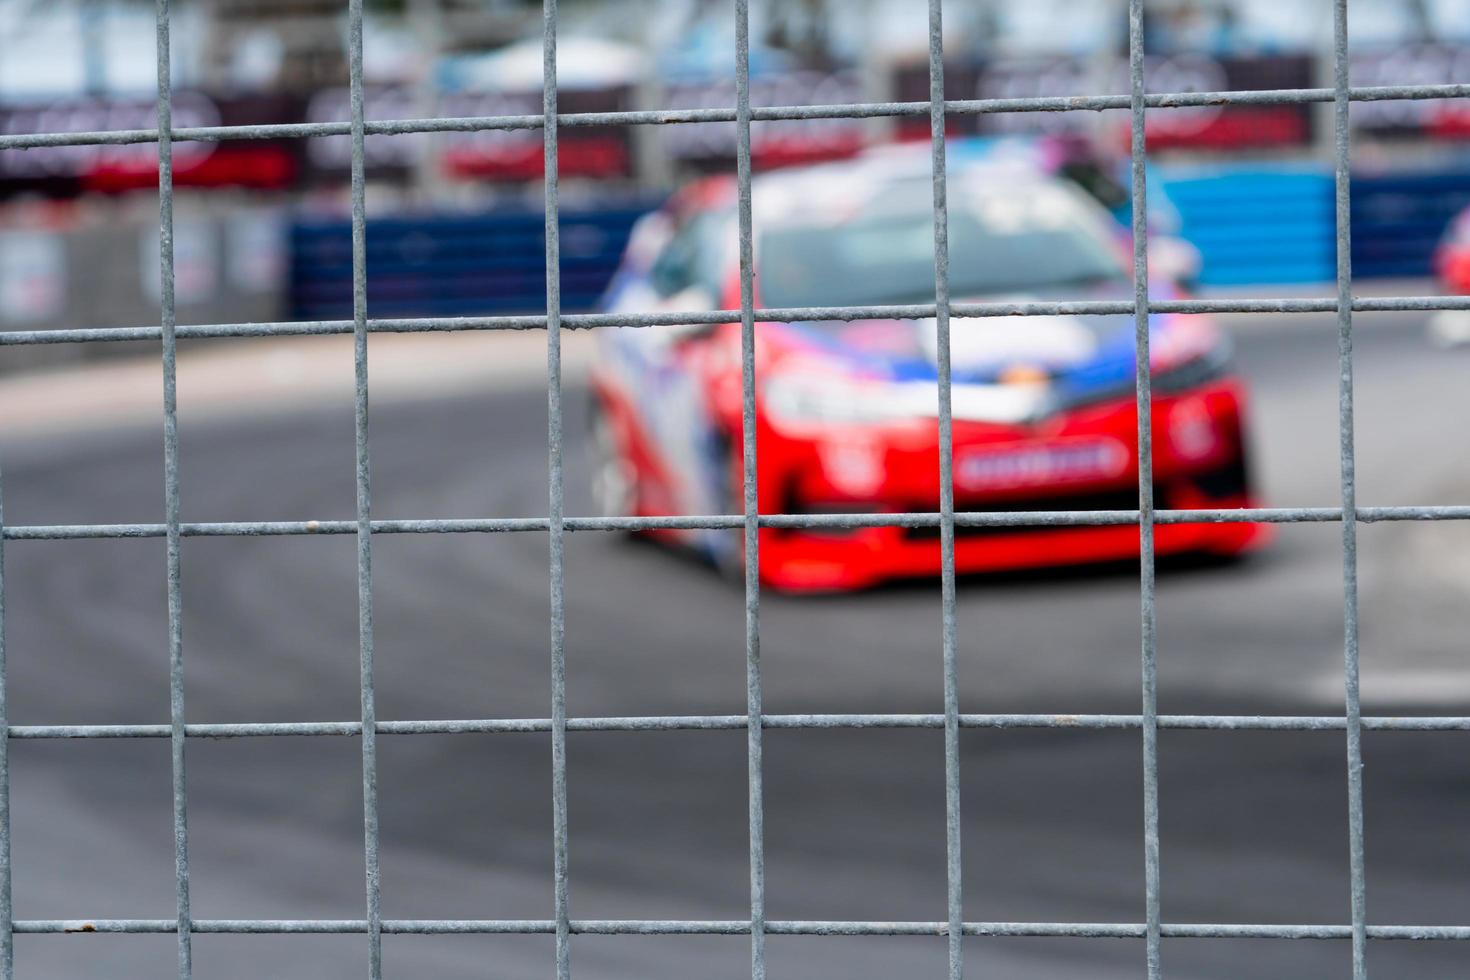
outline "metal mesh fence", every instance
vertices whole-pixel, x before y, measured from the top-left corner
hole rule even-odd
[[[1468,97],[1470,84],[1352,88],[1347,74],[1347,0],[1334,0],[1335,74],[1331,89],[1149,94],[1144,91],[1142,0],[1129,0],[1130,93],[1126,96],[944,101],[941,1],[929,0],[929,102],[755,108],[750,105],[748,0],[735,0],[737,98],[735,108],[558,115],[556,73],[557,1],[545,0],[543,115],[366,122],[363,107],[363,0],[348,0],[351,121],[337,123],[172,129],[168,0],[157,0],[158,129],[0,136],[0,149],[157,142],[159,152],[162,314],[159,327],[0,332],[0,345],[152,340],[161,342],[164,392],[164,522],[155,524],[3,526],[3,540],[165,537],[171,708],[169,724],[8,726],[0,639],[0,975],[12,977],[14,934],[85,932],[177,934],[179,977],[190,977],[193,933],[358,933],[367,936],[369,977],[382,977],[382,934],[555,934],[557,977],[571,977],[570,937],[575,934],[750,935],[752,977],[765,976],[765,935],[947,936],[950,977],[961,977],[963,936],[1117,937],[1145,940],[1147,976],[1161,977],[1160,937],[1351,939],[1354,978],[1366,978],[1366,940],[1470,940],[1470,925],[1370,925],[1365,898],[1361,732],[1470,730],[1470,717],[1362,717],[1358,696],[1357,523],[1470,519],[1470,506],[1356,506],[1353,423],[1353,312],[1470,309],[1466,297],[1355,298],[1351,290],[1348,109],[1352,101]],[[1143,121],[1149,107],[1332,102],[1334,109],[1337,253],[1336,299],[1149,300]],[[1337,313],[1339,342],[1340,506],[1230,510],[1156,510],[1153,493],[1148,317],[1162,313]],[[1351,916],[1345,924],[1182,923],[1161,921],[1157,734],[1160,729],[1343,731],[1346,735]],[[955,513],[949,337],[953,319],[1051,314],[1129,314],[1135,318],[1140,499],[1137,510]],[[1154,528],[1159,525],[1203,522],[1342,523],[1345,711],[1331,716],[1160,715],[1157,710]],[[934,318],[937,325],[941,497],[937,514],[760,514],[756,492],[754,333],[759,322],[873,318]],[[958,738],[961,728],[1137,729],[1142,735],[1145,901],[1140,920],[1109,923],[970,921],[962,913]],[[948,280],[945,117],[971,113],[1130,110],[1134,296],[1131,302],[951,303]],[[782,921],[766,919],[761,742],[765,729],[927,728],[944,730],[948,891],[945,921]],[[963,714],[957,695],[954,549],[957,526],[1136,525],[1140,528],[1141,709],[1137,714]],[[563,512],[561,330],[718,323],[741,323],[743,360],[743,515],[574,519]],[[931,125],[936,301],[920,305],[767,310],[753,308],[750,125],[763,120],[926,115]],[[748,738],[750,917],[737,920],[586,920],[571,917],[565,735],[570,731],[676,731],[744,728]],[[557,144],[560,127],[679,124],[731,120],[737,125],[740,310],[563,316],[560,309]],[[767,714],[762,710],[758,529],[818,527],[938,527],[942,559],[942,712],[933,714]],[[739,528],[745,537],[746,715],[567,718],[564,652],[564,538],[568,532],[658,528]],[[374,520],[369,476],[367,344],[371,332],[530,330],[547,331],[550,499],[545,519]],[[546,311],[542,316],[370,319],[367,310],[364,149],[366,135],[536,128],[544,131]],[[355,534],[357,546],[361,713],[355,721],[263,724],[185,724],[180,549],[185,536]],[[355,338],[356,521],[185,523],[180,520],[175,354],[178,339],[350,333]],[[239,140],[351,135],[353,320],[176,326],[174,312],[172,146],[177,140]],[[374,534],[546,532],[550,541],[550,717],[452,720],[378,720],[375,707],[371,589]],[[396,920],[381,915],[378,857],[377,738],[422,733],[549,733],[552,748],[555,899],[552,918]],[[185,751],[189,739],[285,735],[356,736],[362,741],[365,917],[346,920],[220,920],[191,916]],[[171,742],[177,915],[158,919],[16,920],[12,911],[7,744],[9,739],[158,738]]]

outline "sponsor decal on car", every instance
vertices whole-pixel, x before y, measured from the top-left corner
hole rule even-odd
[[[1130,453],[1119,441],[1105,438],[1078,438],[1041,443],[1021,443],[963,448],[956,453],[954,472],[957,486],[972,491],[995,491],[1110,479],[1122,476],[1128,468]]]

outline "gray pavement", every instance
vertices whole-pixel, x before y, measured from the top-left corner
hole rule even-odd
[[[1166,921],[1343,922],[1348,919],[1344,757],[1341,733],[1164,733],[1160,736],[1163,904]],[[1143,904],[1140,747],[1136,732],[965,732],[961,738],[967,919],[1139,921]],[[937,731],[769,732],[766,751],[768,914],[774,918],[943,919],[943,749]],[[739,732],[570,735],[570,897],[576,918],[741,917],[747,910],[744,735]],[[184,543],[187,716],[192,721],[347,720],[358,713],[354,549],[350,538],[187,539]],[[546,716],[549,707],[545,536],[377,537],[374,549],[380,718]],[[390,917],[550,917],[550,751],[545,735],[382,737],[383,912]],[[362,916],[360,749],[354,738],[191,741],[188,752],[194,911],[198,917]],[[1270,551],[1236,566],[1165,569],[1159,578],[1160,710],[1329,713],[1341,707],[1341,562],[1338,526],[1286,527]],[[12,723],[165,722],[168,714],[162,541],[10,542],[6,604]],[[567,541],[568,711],[577,714],[744,712],[741,595],[710,571],[648,545],[581,532]],[[16,916],[27,918],[173,915],[168,744],[164,741],[12,742]],[[959,592],[960,699],[964,711],[1137,711],[1139,666],[1135,568],[964,581]],[[546,509],[545,398],[534,376],[375,402],[371,424],[377,517],[541,516]],[[762,600],[767,711],[938,711],[941,706],[938,585],[920,582],[842,598]],[[182,504],[186,520],[350,518],[353,498],[352,399],[269,399],[191,415],[189,361],[181,361]],[[1465,622],[1470,586],[1470,528],[1425,523],[1361,529],[1364,705],[1368,713],[1470,714]],[[1470,779],[1464,734],[1366,734],[1367,907],[1373,923],[1470,924]],[[1470,486],[1463,420],[1470,416],[1470,350],[1431,348],[1416,316],[1359,316],[1359,498],[1364,505],[1466,502]],[[1259,466],[1271,505],[1336,504],[1336,338],[1330,317],[1240,331],[1239,358],[1253,387]],[[12,426],[3,435],[5,516],[14,525],[162,519],[161,440],[157,421],[111,425],[102,411],[95,427],[32,437]],[[739,937],[575,937],[573,974],[592,979],[748,976],[748,943]],[[364,976],[364,937],[200,936],[194,941],[199,978]],[[1170,978],[1340,977],[1349,969],[1346,942],[1167,940],[1162,955]],[[941,976],[944,940],[774,938],[768,942],[771,978]],[[552,969],[549,937],[388,937],[384,965],[393,977],[546,977]],[[1141,977],[1142,942],[1117,940],[969,939],[968,975],[1025,978]],[[20,977],[159,977],[173,970],[171,937],[20,936]],[[1470,944],[1370,944],[1370,968],[1379,977],[1470,977]],[[568,415],[568,513],[588,513],[582,389],[571,388]]]

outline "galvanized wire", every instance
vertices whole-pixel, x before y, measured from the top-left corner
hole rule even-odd
[[[1242,105],[1286,105],[1334,102],[1336,88],[1301,88],[1295,89],[1162,93],[1147,96],[1145,105],[1150,108],[1176,108]],[[997,113],[1126,110],[1133,106],[1130,95],[1094,96],[1064,96],[944,101],[946,115],[979,115]],[[209,142],[350,136],[350,122],[317,122],[178,128],[173,131],[173,140]],[[507,116],[455,117],[370,121],[365,128],[366,135],[402,135],[422,133],[497,131],[542,128],[545,115],[524,114]],[[752,108],[751,120],[763,121],[930,116],[930,102],[886,102]],[[691,124],[736,121],[737,113],[731,108],[614,111],[558,114],[557,125],[564,127]],[[64,146],[121,145],[154,142],[159,138],[159,130],[137,129],[0,135],[0,150]],[[1431,100],[1470,97],[1470,83],[1360,87],[1349,90],[1350,101]]]
[[[1143,0],[1129,0],[1129,14],[1131,219],[1132,223],[1135,337],[1135,393],[1136,397],[1140,551],[1141,707],[1143,811],[1143,838],[1145,866],[1145,958],[1148,980],[1160,979],[1160,881],[1157,722],[1157,667],[1155,525],[1152,449],[1152,411],[1147,223]]]
[[[735,0],[736,26],[737,204],[738,215],[742,369],[742,481],[747,721],[748,826],[751,902],[751,980],[764,980],[766,974],[765,951],[765,875],[763,751],[763,695],[760,654],[759,509],[758,493],[754,286],[749,39],[749,0]]]
[[[1336,298],[1218,298],[1181,300],[1151,300],[1148,312],[1194,314],[1245,313],[1301,314],[1338,312]],[[950,317],[959,319],[1012,316],[1135,315],[1132,301],[1039,301],[1017,302],[950,303]],[[491,330],[545,330],[548,321],[544,315],[512,316],[396,318],[369,319],[367,331],[386,333],[428,333]],[[233,338],[336,335],[353,333],[353,320],[324,320],[182,325],[176,329],[180,339]],[[645,313],[562,314],[561,329],[642,328],[741,322],[739,309]],[[932,319],[937,313],[933,304],[755,309],[756,322],[847,321],[870,319]],[[162,334],[157,326],[112,328],[78,328],[0,332],[0,346],[22,346],[43,344],[157,341]],[[1350,302],[1354,312],[1421,312],[1470,310],[1470,296],[1358,297]]]
[[[363,0],[349,0],[348,44],[351,127],[351,216],[354,340],[355,454],[357,573],[362,760],[365,896],[369,942],[368,963],[370,980],[382,980],[381,901],[377,773],[371,547],[372,526],[371,509],[367,327],[367,281],[363,64]]]
[[[1347,0],[1334,0],[1334,172],[1336,252],[1335,284],[1337,289],[1339,360],[1339,441],[1343,558],[1345,716],[1348,805],[1349,881],[1352,934],[1352,980],[1367,980],[1364,828],[1359,673],[1358,601],[1353,364],[1353,321],[1351,279],[1351,241],[1349,76]]]
[[[166,582],[168,632],[172,810],[176,880],[176,918],[178,975],[181,980],[189,980],[192,974],[192,954],[186,772],[185,767],[185,711],[183,666],[179,458],[176,351],[172,145],[171,137],[170,18],[169,0],[156,0],[157,93],[160,231],[159,235],[163,401]]]
[[[548,388],[549,568],[551,701],[554,907],[556,943],[555,958],[557,980],[570,980],[567,759],[566,754],[566,670],[565,666],[563,445],[562,424],[560,257],[558,179],[557,70],[557,0],[543,0],[543,110],[548,123],[543,132],[545,215],[545,251]]]
[[[0,980],[14,980],[14,948],[13,925],[9,762],[8,685],[6,650],[5,588],[4,577],[4,536],[0,533]],[[3,499],[0,499],[0,530],[4,529]],[[0,476],[0,489],[3,489],[3,476]],[[172,735],[172,727],[168,725],[167,734]]]
[[[1339,301],[1335,298],[1226,298],[1149,301],[1147,308],[1151,313],[1211,314],[1224,313],[1261,313],[1284,314],[1337,313]],[[1130,301],[1062,301],[950,303],[951,319],[1020,316],[1135,315],[1135,306]],[[560,329],[643,328],[742,322],[739,309],[644,313],[563,314],[559,318]],[[545,315],[399,318],[368,319],[369,333],[431,333],[488,330],[534,330],[547,328]],[[176,328],[179,339],[274,337],[350,334],[355,329],[352,319],[185,325]],[[757,328],[764,322],[847,321],[870,319],[930,319],[936,316],[935,304],[755,309]],[[114,328],[83,328],[0,332],[0,346],[23,346],[43,344],[155,341],[161,337],[160,327],[150,326]],[[1350,301],[1354,312],[1421,312],[1470,310],[1470,296],[1357,297]]]
[[[1339,924],[1265,924],[1163,923],[1159,929],[1164,938],[1223,939],[1341,940],[1351,937],[1351,926]],[[1143,923],[968,921],[961,926],[964,936],[1139,939],[1147,934]],[[764,931],[769,935],[808,936],[944,936],[951,930],[948,921],[845,921],[767,920]],[[749,920],[571,920],[570,932],[575,935],[748,935],[752,929]],[[383,934],[420,935],[478,934],[483,935],[555,935],[559,925],[553,920],[422,919],[418,920],[382,920]],[[192,925],[195,933],[247,935],[274,934],[360,934],[368,931],[367,920],[319,919],[195,919]],[[174,932],[175,925],[172,919],[50,919],[15,921],[13,930],[19,934],[103,933],[150,934]],[[1378,940],[1470,942],[1470,926],[1380,925],[1367,927],[1367,938]]]
[[[1157,715],[1159,729],[1202,731],[1338,731],[1346,729],[1345,716],[1229,715]],[[858,714],[764,714],[761,721],[762,728],[788,730],[945,729],[945,714]],[[959,714],[958,727],[973,729],[1129,730],[1142,727],[1141,714]],[[577,717],[565,719],[566,732],[594,732],[726,731],[743,729],[752,723],[748,715]],[[502,718],[378,721],[376,733],[389,735],[520,734],[549,733],[554,729],[552,718]],[[336,722],[215,723],[185,725],[185,737],[211,739],[313,736],[355,737],[363,732],[360,721]],[[169,725],[119,724],[115,725],[11,725],[7,737],[20,740],[170,738]],[[1372,731],[1419,732],[1470,731],[1470,716],[1372,716],[1361,718],[1361,728]]]
[[[1047,527],[1114,526],[1140,523],[1139,510],[1064,510],[1048,511],[955,512],[956,527]],[[1190,509],[1154,510],[1154,524],[1241,523],[1328,523],[1342,521],[1343,509],[1336,507],[1298,507],[1290,508]],[[936,512],[872,514],[763,514],[758,517],[759,527],[792,529],[937,528],[942,516]],[[656,517],[565,517],[561,524],[566,532],[743,529],[743,515],[693,515]],[[373,534],[434,534],[519,533],[550,530],[547,518],[476,518],[468,519],[377,520],[370,522]],[[350,520],[184,523],[179,528],[181,537],[294,536],[355,534],[358,526]],[[12,540],[64,540],[162,537],[167,533],[165,524],[130,523],[126,524],[27,525],[3,527],[3,537]],[[1357,523],[1470,520],[1470,505],[1357,507]]]
[[[963,906],[961,795],[958,737],[959,723],[956,639],[955,514],[953,467],[953,432],[947,189],[942,0],[929,0],[928,66],[930,89],[930,132],[933,197],[936,344],[941,570],[941,644],[944,723],[948,975],[951,980],[963,978]]]

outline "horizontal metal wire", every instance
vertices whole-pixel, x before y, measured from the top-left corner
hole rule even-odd
[[[1160,934],[1170,938],[1348,939],[1352,926],[1329,924],[1271,924],[1163,923]],[[1139,923],[1018,922],[963,922],[963,935],[988,937],[1143,938],[1146,927]],[[946,922],[765,920],[766,933],[797,936],[943,936],[949,928]],[[749,920],[572,920],[569,931],[584,935],[744,935],[750,932]],[[192,919],[189,929],[195,933],[234,934],[363,934],[369,930],[366,919]],[[555,920],[382,919],[381,930],[384,934],[417,935],[472,934],[555,934]],[[177,919],[49,919],[14,921],[13,932],[26,934],[173,933],[178,929]],[[1368,925],[1369,939],[1470,941],[1470,927],[1439,925]]]
[[[1159,715],[1158,726],[1165,729],[1211,731],[1339,731],[1345,728],[1344,716],[1264,715]],[[775,730],[944,729],[944,714],[782,714],[762,716],[762,728]],[[568,718],[566,729],[575,732],[742,731],[748,727],[748,715],[689,715]],[[1132,714],[960,714],[961,728],[983,729],[1129,730],[1141,727],[1141,716]],[[547,718],[378,721],[375,732],[386,735],[531,734],[551,732],[553,723]],[[360,721],[336,722],[218,723],[185,725],[186,737],[209,739],[316,736],[354,737],[364,730]],[[11,725],[9,738],[27,740],[168,738],[171,726],[158,724],[114,725]],[[1363,728],[1380,731],[1423,732],[1470,731],[1470,716],[1384,716],[1363,718]]]
[[[1308,314],[1337,312],[1338,304],[1334,298],[1222,298],[1150,301],[1148,308],[1151,313],[1205,314],[1236,313]],[[353,320],[316,320],[177,325],[176,336],[181,339],[247,338],[352,334]],[[951,316],[964,319],[1016,316],[1134,315],[1132,301],[1011,302],[951,303]],[[560,317],[561,329],[635,328],[740,323],[739,309],[673,312],[565,314]],[[367,320],[367,329],[373,333],[408,333],[546,329],[545,315],[512,316],[389,318]],[[874,319],[927,319],[935,316],[935,304],[757,309],[755,319],[765,322],[842,321]],[[161,326],[149,326],[26,330],[0,332],[0,345],[22,346],[44,344],[155,341],[161,338]],[[1470,310],[1470,296],[1359,297],[1353,300],[1352,309],[1357,312],[1421,312]]]
[[[957,527],[1046,527],[1119,526],[1139,523],[1138,510],[1067,510],[1063,511],[959,511],[954,516]],[[1294,508],[1186,509],[1155,511],[1155,523],[1174,525],[1210,523],[1328,523],[1342,521],[1341,507],[1300,507]],[[759,518],[760,527],[791,529],[927,528],[940,526],[938,512],[892,514],[762,514]],[[373,520],[370,526],[373,534],[508,533],[546,531],[550,527],[547,518],[486,518],[462,519]],[[181,523],[180,534],[186,537],[236,537],[356,534],[357,522],[345,520],[305,521]],[[739,529],[745,522],[741,515],[605,517],[567,517],[564,522],[566,531],[629,531]],[[29,525],[6,526],[3,531],[6,540],[65,540],[163,537],[167,525],[154,523]],[[1357,507],[1356,518],[1361,523],[1470,520],[1470,505]]]
[[[1335,94],[1332,88],[1290,89],[1153,94],[1144,97],[1147,108],[1171,108],[1302,104],[1332,102]],[[944,111],[952,116],[1028,112],[1098,111],[1130,108],[1129,95],[945,100]],[[350,121],[175,128],[171,132],[172,141],[209,142],[350,136]],[[544,116],[540,114],[408,119],[369,121],[363,126],[366,135],[525,130],[543,128]],[[767,121],[925,116],[931,111],[929,100],[751,108],[750,117],[755,122]],[[735,108],[639,110],[556,114],[558,127],[599,127],[625,125],[669,125],[736,121]],[[157,142],[158,129],[137,129],[50,133],[11,134],[0,136],[0,150],[71,146],[135,144]],[[1350,91],[1351,101],[1426,100],[1470,97],[1470,84],[1356,87]]]

